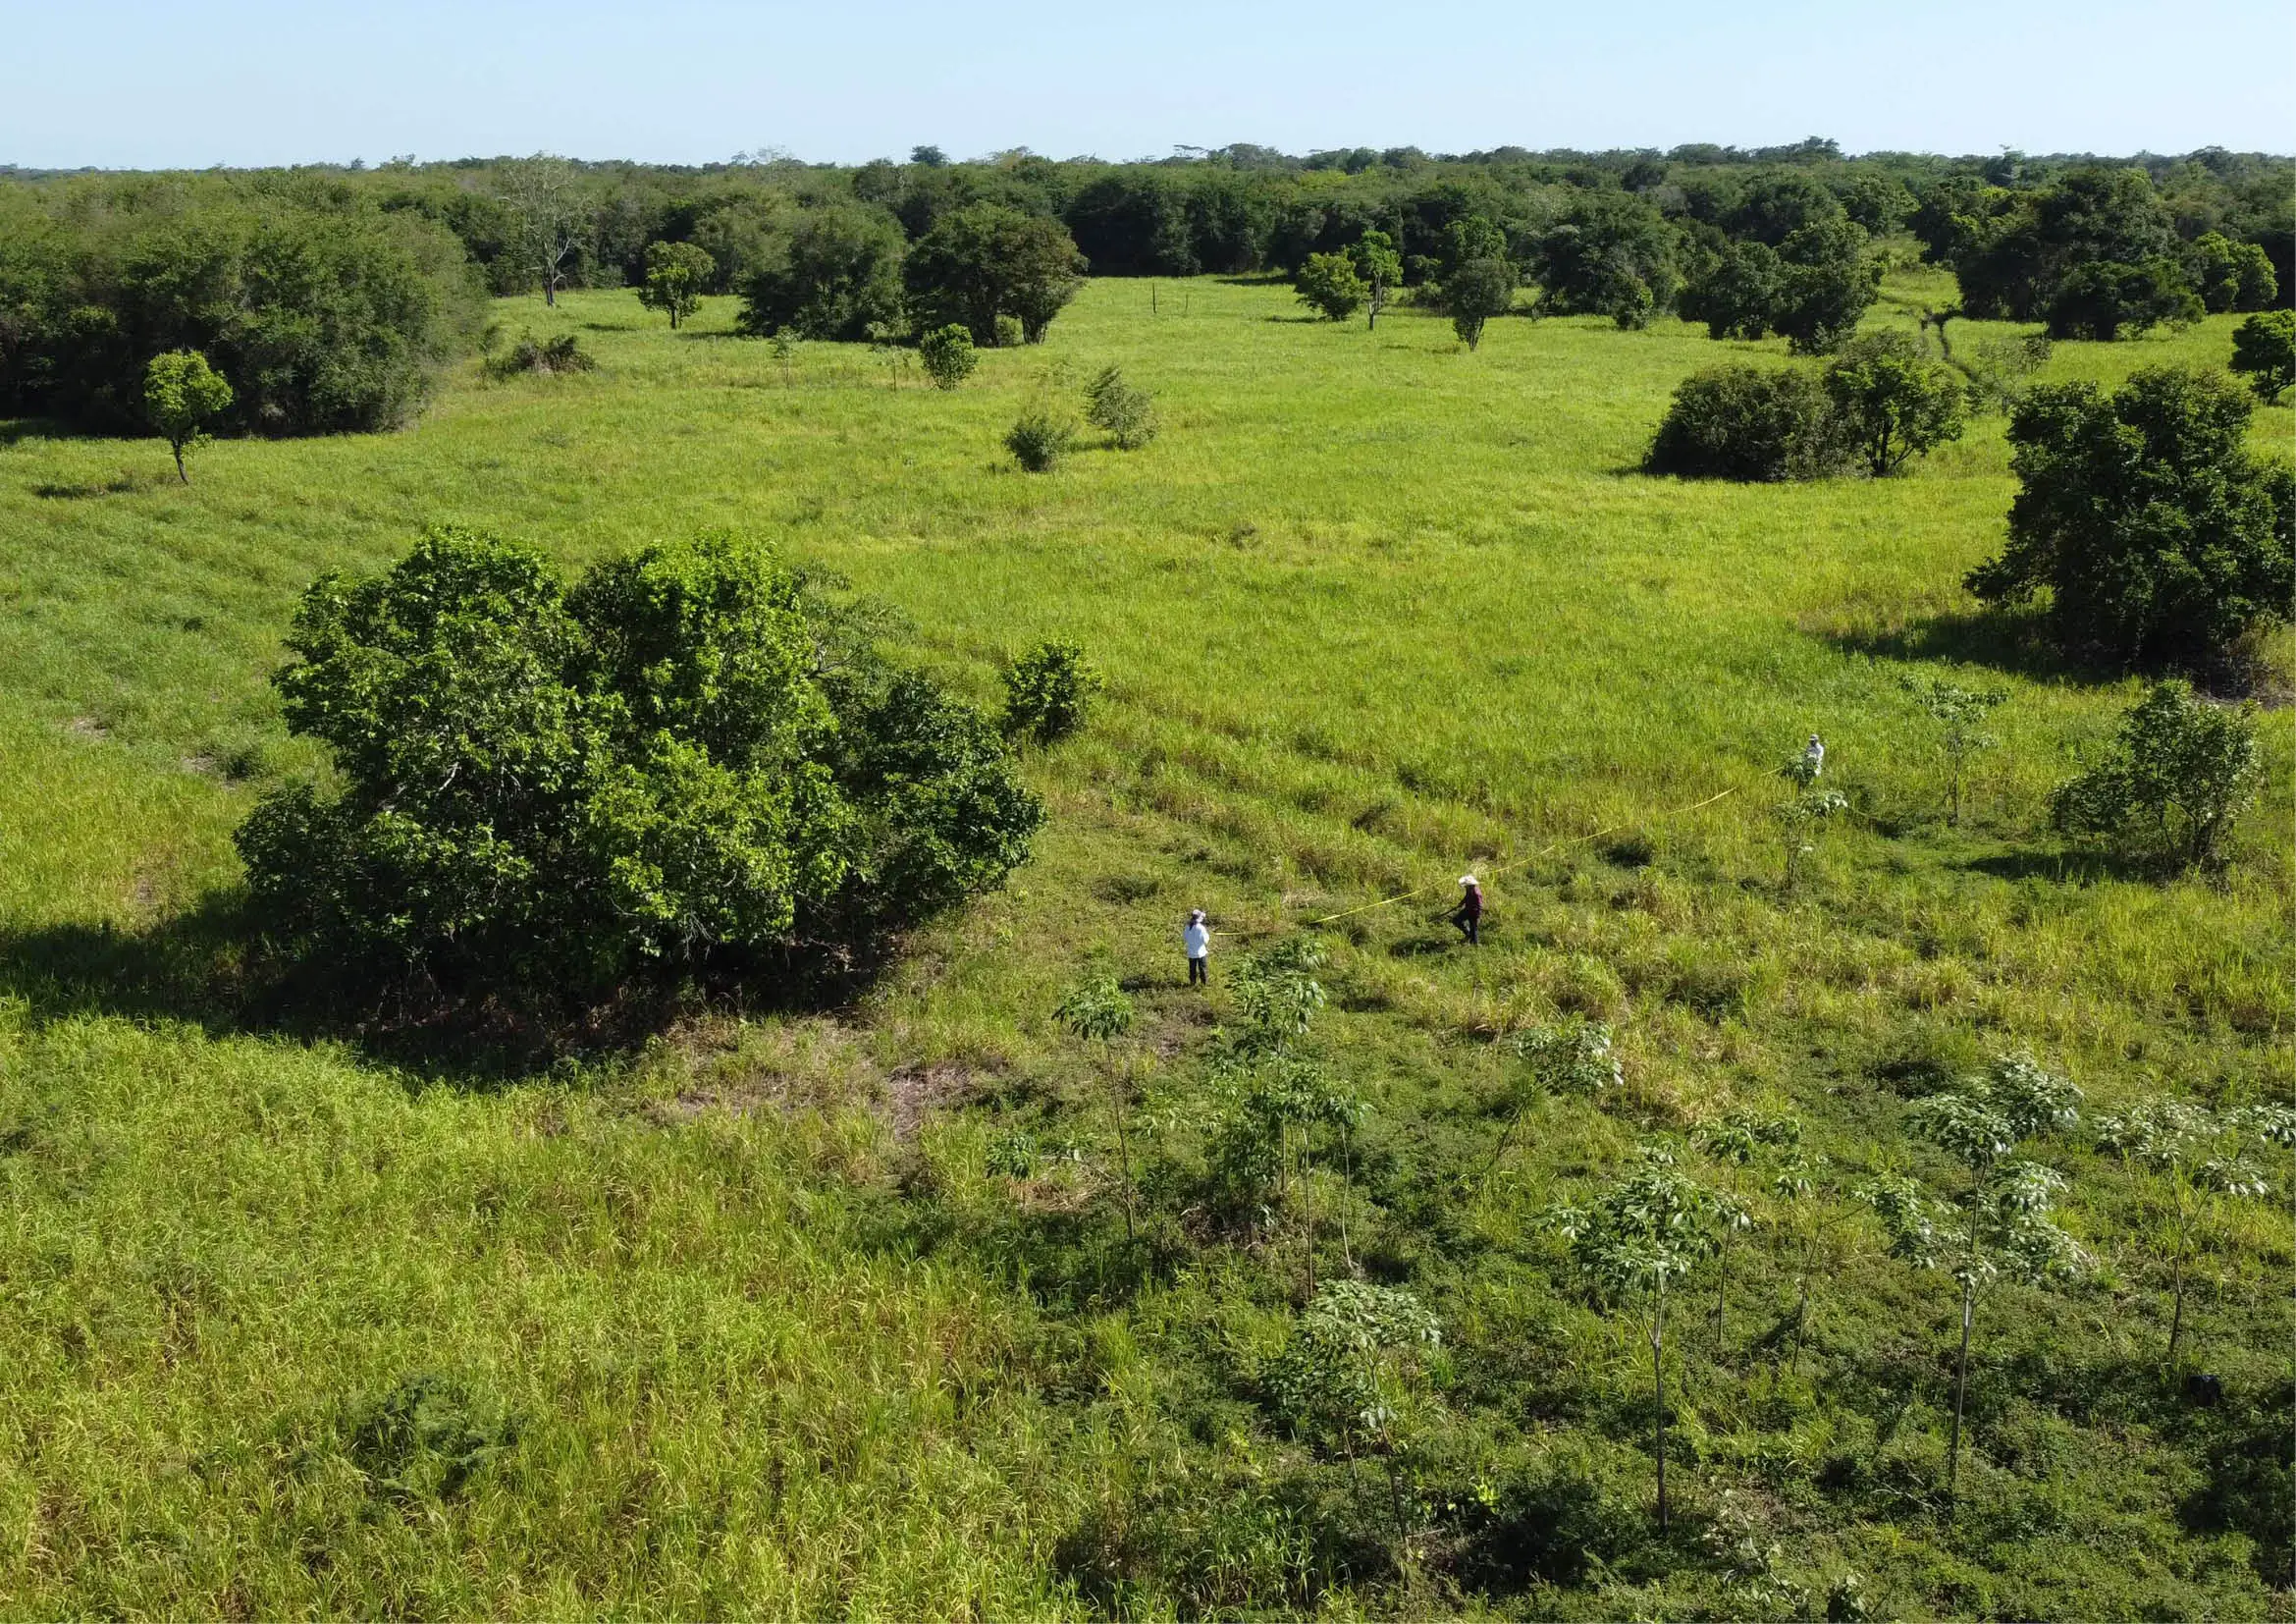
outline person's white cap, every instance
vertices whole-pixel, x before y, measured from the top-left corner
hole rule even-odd
[[[1463,886],[1475,886],[1480,884],[1474,875],[1468,874],[1461,877],[1457,884]]]

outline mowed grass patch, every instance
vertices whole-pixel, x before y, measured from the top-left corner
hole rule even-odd
[[[935,392],[897,353],[735,340],[723,299],[676,335],[623,292],[504,303],[504,329],[578,335],[595,373],[500,381],[458,369],[415,427],[390,436],[209,446],[176,486],[162,445],[18,433],[0,446],[0,973],[9,1395],[0,1588],[34,1609],[1021,1613],[1108,1601],[1106,1550],[1135,1551],[1144,1609],[1180,1605],[1142,1550],[1193,1551],[1201,1605],[1313,1601],[1310,1514],[1276,1495],[1299,1446],[1249,1401],[1253,1352],[1281,1339],[1293,1264],[1207,1244],[1182,1276],[1134,1292],[1075,1212],[1106,1211],[1104,1089],[1049,1011],[1087,963],[1114,969],[1140,997],[1145,1156],[1185,1171],[1222,1107],[1204,1070],[1235,954],[1331,917],[1325,1054],[1368,1102],[1353,1247],[1435,1305],[1457,1349],[1455,1495],[1557,1439],[1639,1461],[1633,1344],[1578,1304],[1538,1249],[1535,1215],[1654,1127],[1742,1105],[1794,1108],[1851,1169],[1896,1164],[1900,1097],[1999,1049],[2030,1045],[2109,1107],[2160,1087],[2227,1099],[2286,1097],[2291,1030],[2289,717],[2267,717],[2268,791],[2224,877],[2157,883],[2064,855],[2041,828],[2048,789],[2101,744],[2135,686],[2057,670],[1957,585],[1999,544],[2013,484],[1998,416],[1900,479],[1752,488],[1645,478],[1634,466],[1676,382],[1726,357],[1789,364],[1779,345],[1713,344],[1695,327],[1501,318],[1471,354],[1428,312],[1316,324],[1276,285],[1091,282],[1043,346],[989,353],[965,389]],[[321,570],[380,568],[432,518],[485,525],[580,563],[705,525],[752,532],[903,610],[922,655],[987,703],[999,662],[1044,635],[1081,640],[1112,683],[1089,731],[1029,764],[1055,816],[1014,886],[948,920],[853,1006],[807,1019],[708,1015],[643,1054],[578,1057],[535,1079],[402,1073],[352,1042],[291,1039],[201,980],[201,914],[233,886],[229,831],[264,785],[317,763],[283,732],[266,682],[297,595]],[[1956,1535],[1892,1489],[1935,1465],[1948,1296],[1865,1249],[1834,1270],[1807,1395],[1761,1398],[1759,1360],[1695,1353],[1692,1485],[1757,1485],[1807,1571],[1853,1565],[1901,1610],[2064,1610],[2086,1583],[2096,1611],[2261,1608],[2251,1555],[2189,1506],[2203,1450],[2149,1409],[2081,1411],[2081,1383],[2139,1367],[2164,1330],[2124,1178],[2084,1160],[2071,1219],[2114,1271],[2063,1302],[2017,1296],[1975,1447],[1992,1519]],[[1441,1182],[1483,1164],[1508,1032],[1570,1014],[1616,1024],[1632,1097],[1620,1115],[1560,1108],[1470,1201]],[[2242,1403],[2286,1380],[2285,1235],[2252,1216],[2214,1250],[2198,1331]],[[1022,474],[1000,441],[1026,405],[1113,363],[1157,396],[1165,432],[1139,453],[1087,444],[1051,475]],[[1961,829],[1946,827],[1944,769],[1897,675],[1918,669],[2010,689]],[[1853,809],[1786,894],[1774,768],[1814,730]],[[2116,380],[2137,364],[2226,357],[2231,319],[2124,346],[2058,345],[2046,376]],[[454,1490],[389,1449],[393,1396],[414,1393],[478,1441]],[[1179,989],[1178,922],[1198,905],[1220,926],[1208,1001]],[[1493,897],[1480,953],[1432,917],[1471,866]],[[1686,1548],[1649,1605],[1745,1605]],[[1019,1127],[1048,1146],[1046,1169],[1018,1187],[987,1171],[989,1143]],[[2066,1516],[2141,1552],[2122,1576],[2063,1547]],[[1899,276],[1876,321],[1909,322],[1937,278]],[[1228,1509],[1194,1535],[1158,1492]],[[2260,412],[2258,443],[2285,447],[2296,412]],[[1820,1492],[1828,1448],[1861,1466]],[[1749,1264],[1748,1301],[1785,1283]]]

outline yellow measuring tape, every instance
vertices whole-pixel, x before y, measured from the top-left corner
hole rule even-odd
[[[1626,824],[1614,824],[1583,836],[1561,839],[1523,857],[1490,868],[1489,872],[1495,875],[1519,868],[1570,845],[1591,841],[1629,826]],[[1382,908],[1442,888],[1442,884],[1437,882],[1334,914],[1302,922],[1308,928],[1319,927],[1359,914]],[[1653,822],[1698,810],[1735,793],[1735,788],[1728,788],[1698,802],[1657,813],[1635,822]]]

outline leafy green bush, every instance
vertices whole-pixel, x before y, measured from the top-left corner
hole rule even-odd
[[[1959,378],[1949,369],[1923,359],[1910,336],[1889,332],[1849,341],[1826,370],[1823,384],[1836,415],[1838,432],[1876,478],[1896,472],[1908,460],[1961,435],[1966,392]]]
[[[1076,425],[1066,412],[1048,404],[1039,403],[1028,407],[1007,434],[1004,443],[1024,469],[1033,472],[1048,472],[1073,449],[1077,436]]]
[[[1295,277],[1296,297],[1328,320],[1345,321],[1364,305],[1370,291],[1360,275],[1353,260],[1345,253],[1319,253],[1308,256]]]
[[[2135,336],[2163,323],[2182,325],[2198,320],[2206,311],[2174,260],[2163,254],[2133,264],[2108,261],[2080,264],[2063,278],[2047,309],[2051,338],[2113,341],[2126,334]]]
[[[1827,391],[1816,376],[1798,369],[1734,364],[1697,373],[1679,386],[1645,460],[1648,472],[1757,481],[1813,478],[1838,469],[1845,460],[1839,423]]]
[[[947,390],[956,388],[975,371],[979,363],[978,353],[970,334],[962,324],[951,323],[925,333],[919,343],[920,360],[928,376],[936,388]]]
[[[1004,675],[1006,698],[1003,726],[1006,736],[1049,744],[1074,733],[1083,726],[1095,696],[1104,687],[1104,679],[1077,644],[1048,640],[1038,643],[1014,662]]]
[[[2245,377],[2258,397],[2268,404],[2275,404],[2296,381],[2296,310],[2281,309],[2251,315],[2235,330],[2230,370]]]
[[[293,955],[339,970],[356,989],[452,1006],[481,997],[541,1013],[614,996],[647,974],[787,968],[871,949],[889,932],[998,883],[1022,859],[1042,814],[986,722],[920,676],[883,665],[769,554],[720,535],[657,547],[595,567],[568,592],[539,553],[464,529],[435,527],[387,574],[354,581],[326,575],[307,592],[287,643],[295,658],[276,676],[291,730],[329,745],[340,788],[294,784],[264,797],[237,835],[255,900]]]
[[[2008,435],[2021,487],[2009,513],[2007,548],[1966,577],[1972,592],[1991,603],[2020,603],[2047,588],[2050,628],[2066,653],[2111,665],[2210,664],[2222,659],[2251,627],[2283,620],[2296,593],[2296,481],[2287,461],[2259,460],[2246,446],[2254,402],[2221,372],[2145,367],[2109,396],[2088,382],[2037,387],[2012,415]]]
[[[742,305],[736,324],[742,333],[763,338],[786,329],[811,340],[859,341],[870,336],[871,325],[897,326],[903,319],[902,267],[907,246],[898,223],[881,209],[857,205],[832,205],[803,210],[784,238],[770,239],[740,283]]]
[[[506,377],[528,373],[546,376],[590,371],[596,366],[595,358],[582,350],[575,335],[568,333],[538,341],[531,333],[526,333],[498,360],[492,362],[490,368],[496,375]]]
[[[1458,335],[1472,352],[1476,348],[1487,320],[1511,310],[1520,277],[1512,263],[1501,256],[1487,256],[1465,260],[1442,285],[1442,298]]]
[[[2114,845],[2133,854],[2165,856],[2187,867],[2216,864],[2237,817],[2254,797],[2262,775],[2253,706],[2227,709],[2199,700],[2187,682],[2159,682],[2123,716],[2109,757],[2097,767],[2059,785],[2052,799],[2053,822],[2064,834]]]
[[[698,308],[700,298],[716,274],[715,262],[707,251],[692,243],[659,241],[649,244],[646,253],[646,276],[637,293],[642,305],[667,313],[673,331]]]
[[[1087,421],[1108,433],[1118,449],[1135,450],[1152,441],[1160,428],[1151,395],[1126,382],[1117,366],[1110,365],[1095,376],[1086,388]]]

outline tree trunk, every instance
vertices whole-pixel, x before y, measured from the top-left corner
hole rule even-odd
[[[2184,1310],[2186,1283],[2186,1250],[2185,1237],[2180,1233],[2178,1248],[2173,1260],[2173,1305],[2171,1328],[2167,1348],[2167,1364],[2171,1371],[2175,1369]]]
[[[1128,1246],[1135,1241],[1133,1181],[1130,1170],[1124,1083],[1112,1071],[1110,1077],[1111,1101],[1119,1144],[1120,1165],[1124,1187],[1124,1208],[1126,1234]],[[1104,1064],[1107,1057],[1103,1050]]]
[[[1957,1485],[1957,1466],[1964,1408],[1967,1359],[1973,1318],[1974,1286],[1964,1282],[1962,1294],[1960,1342],[1956,1366],[1954,1405],[1949,1443],[1948,1490],[1949,1517],[1954,1507]]]
[[[187,485],[188,481],[185,461],[183,441],[172,441],[171,447],[180,481]]]

